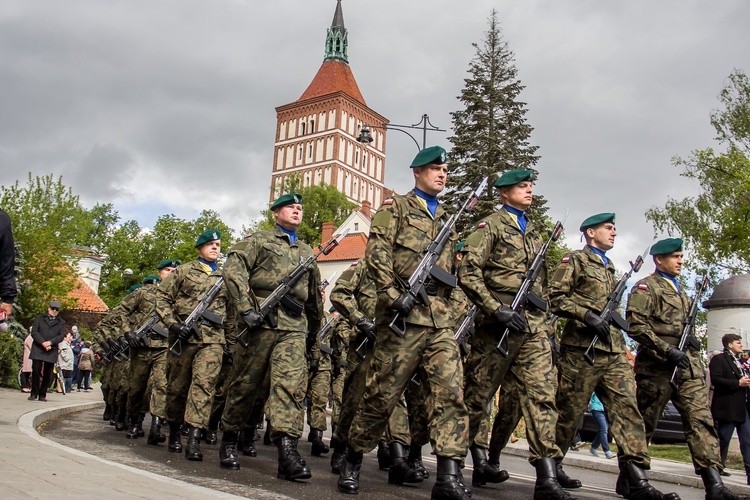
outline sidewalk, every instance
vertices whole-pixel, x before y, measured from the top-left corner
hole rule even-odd
[[[649,479],[688,486],[703,490],[703,484],[700,476],[696,475],[692,463],[687,463],[651,458],[651,469],[647,472]],[[570,450],[567,454],[563,463],[567,472],[571,477],[581,479],[585,483],[585,479],[571,468],[576,467],[619,474],[617,459],[606,459],[601,452],[599,458],[590,454],[587,446],[583,446],[578,452]],[[746,483],[746,476],[742,470],[727,469],[732,475],[728,477],[722,477],[723,482],[735,493],[740,494],[750,495],[750,487]],[[509,443],[502,453],[517,456],[528,456],[528,445],[526,439],[520,439],[515,443]],[[615,444],[611,450],[617,452]]]

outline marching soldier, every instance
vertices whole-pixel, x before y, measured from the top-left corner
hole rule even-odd
[[[314,336],[308,336],[309,341],[313,343],[309,348],[310,363],[307,396],[307,418],[310,429],[307,441],[312,443],[311,454],[317,456],[328,453],[330,450],[323,440],[323,433],[327,428],[327,417],[326,408],[331,385],[331,373],[332,369],[330,355],[323,351],[320,347],[327,348],[330,336],[322,341],[317,336],[317,332],[312,332]],[[321,291],[321,301],[325,303],[325,292]],[[331,318],[326,314],[324,318],[326,322]]]
[[[303,218],[302,197],[297,194],[286,194],[279,197],[270,207],[277,226],[272,230],[258,232],[232,246],[223,271],[232,302],[250,331],[246,335],[248,347],[238,344],[225,408],[222,418],[223,433],[220,449],[220,464],[222,468],[238,470],[240,465],[237,455],[237,443],[238,435],[256,398],[266,396],[261,393],[264,379],[268,374],[270,386],[266,407],[271,429],[271,437],[280,452],[277,477],[288,480],[307,479],[311,477],[310,469],[298,453],[297,444],[303,429],[303,402],[307,385],[307,365],[305,357],[307,331],[316,332],[320,329],[323,312],[319,288],[321,280],[317,264],[313,263],[289,293],[288,298],[296,302],[299,307],[297,313],[284,304],[271,314],[274,318],[261,318],[257,310],[259,306],[301,262],[313,254],[312,249],[297,238],[297,230]]]
[[[628,300],[627,315],[630,337],[640,344],[635,363],[635,374],[637,385],[637,403],[644,420],[647,442],[651,440],[658,420],[668,400],[672,400],[681,416],[696,471],[700,472],[706,491],[706,500],[739,498],[724,486],[720,476],[723,467],[719,451],[718,437],[709,408],[704,371],[699,352],[692,348],[684,352],[677,348],[691,304],[678,280],[683,261],[683,240],[678,238],[667,238],[654,244],[650,250],[655,266],[654,273],[634,284]],[[680,368],[677,391],[673,391],[669,383],[676,365]]]
[[[208,229],[199,236],[195,244],[199,254],[198,259],[181,265],[161,283],[157,291],[156,311],[171,334],[170,343],[179,340],[181,355],[170,352],[169,357],[166,414],[170,430],[168,451],[180,453],[183,449],[180,436],[180,429],[183,421],[187,429],[188,439],[184,449],[187,460],[201,461],[203,457],[199,446],[201,433],[208,427],[216,383],[222,364],[223,348],[232,332],[228,331],[230,323],[224,320],[228,317],[226,287],[222,287],[207,309],[214,321],[202,320],[190,330],[183,323],[221,277],[217,262],[221,249],[220,231]]]
[[[434,406],[430,428],[430,437],[438,463],[437,479],[432,491],[433,496],[447,498],[470,498],[469,494],[459,481],[460,463],[466,452],[468,417],[463,401],[461,357],[453,336],[454,319],[450,309],[449,298],[452,288],[442,283],[432,281],[427,288],[431,305],[418,304],[414,296],[408,293],[405,284],[413,273],[428,245],[435,238],[448,217],[436,198],[445,186],[447,171],[445,150],[437,145],[420,151],[411,164],[415,181],[415,189],[404,196],[397,195],[385,200],[373,219],[366,254],[368,270],[377,291],[377,336],[364,394],[351,425],[345,463],[340,472],[338,490],[345,493],[357,493],[359,489],[359,474],[363,454],[374,448],[386,427],[389,418],[415,372],[429,386]],[[456,238],[446,244],[437,264],[447,274],[453,265]],[[388,325],[397,314],[405,320],[405,334],[403,338],[395,334]]]
[[[485,314],[472,339],[472,347],[466,366],[465,402],[470,416],[470,449],[474,466],[472,484],[498,483],[508,479],[508,472],[493,468],[487,461],[486,438],[477,438],[482,422],[486,419],[486,408],[508,372],[516,379],[527,428],[531,457],[530,461],[536,468],[535,498],[570,498],[556,480],[556,461],[563,457],[555,441],[557,410],[555,405],[556,377],[549,340],[549,326],[546,312],[530,305],[523,313],[509,308],[522,283],[525,274],[544,242],[541,236],[525,215],[532,202],[532,170],[519,170],[506,171],[495,183],[503,202],[502,208],[479,223],[466,240],[466,253],[458,269],[459,283],[469,299]],[[534,285],[533,292],[543,299],[547,295],[546,263]],[[508,357],[503,357],[497,348],[499,336],[506,328],[510,330]]]
[[[559,415],[557,425],[556,440],[563,453],[567,451],[593,391],[608,409],[612,432],[617,443],[620,474],[617,480],[616,492],[630,499],[664,499],[671,500],[679,498],[675,493],[663,494],[650,485],[645,472],[650,466],[643,420],[636,404],[635,379],[627,360],[624,337],[618,329],[608,324],[599,316],[617,283],[614,266],[605,253],[614,247],[616,231],[614,213],[602,213],[587,218],[579,227],[586,241],[585,248],[564,255],[550,282],[550,305],[553,313],[568,319],[562,335],[557,400]],[[596,363],[592,366],[584,359],[584,354],[595,334],[602,340],[596,344]],[[581,486],[581,482],[570,478],[558,467],[558,478],[564,487],[576,488]]]

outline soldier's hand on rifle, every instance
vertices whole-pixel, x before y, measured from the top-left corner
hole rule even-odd
[[[404,292],[391,304],[390,308],[396,311],[404,316],[408,316],[417,303],[416,298],[408,292]]]
[[[179,341],[183,341],[189,337],[190,331],[186,329],[184,325],[178,322],[171,325],[169,328],[170,333],[176,335]]]
[[[264,319],[257,311],[253,310],[248,310],[241,314],[242,319],[247,326],[249,330],[253,330],[258,327],[262,324]]]
[[[312,358],[310,362],[310,372],[313,373],[318,371],[319,367],[319,359],[315,358]]]
[[[671,345],[666,352],[666,357],[669,362],[677,366],[682,369],[687,369],[690,364],[689,358],[687,354],[678,349]]]
[[[600,316],[589,310],[585,313],[584,320],[584,324],[588,327],[593,330],[596,335],[603,341],[610,344],[610,327],[608,323],[603,320]]]
[[[129,344],[125,335],[118,337],[118,342],[123,350],[129,347]]]
[[[357,322],[356,326],[359,330],[370,342],[374,342],[376,337],[376,330],[375,323],[368,318],[364,317]],[[360,337],[358,334],[358,339]],[[364,339],[360,339],[360,341]]]
[[[525,330],[529,327],[523,314],[519,313],[508,307],[500,306],[493,312],[493,316],[500,325],[514,331],[520,332]]]
[[[134,332],[129,332],[125,334],[125,338],[129,346],[133,349],[137,349],[141,347],[139,340],[133,333]]]

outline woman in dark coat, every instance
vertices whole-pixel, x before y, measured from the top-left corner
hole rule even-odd
[[[30,357],[32,361],[32,383],[31,394],[28,399],[33,400],[46,401],[46,393],[51,381],[54,365],[57,359],[58,353],[57,345],[64,339],[64,329],[65,321],[58,316],[61,305],[58,301],[52,301],[46,314],[39,314],[35,319],[31,333],[33,340]]]

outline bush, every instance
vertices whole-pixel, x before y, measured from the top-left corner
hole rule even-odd
[[[17,376],[23,356],[23,343],[22,339],[23,331],[12,327],[7,332],[0,335],[0,386],[18,388]]]

